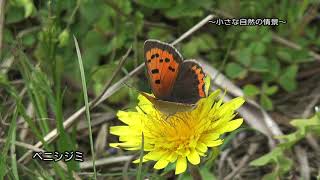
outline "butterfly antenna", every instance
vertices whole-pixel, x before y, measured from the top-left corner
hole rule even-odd
[[[220,73],[223,69],[226,63],[230,53],[232,47],[235,39],[235,34],[233,34],[232,40],[229,45],[226,53],[223,60],[222,64],[218,70],[218,71],[214,77],[212,82],[216,82],[215,81],[220,74]]]

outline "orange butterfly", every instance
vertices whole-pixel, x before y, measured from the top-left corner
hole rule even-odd
[[[205,90],[205,84],[204,80],[206,76],[201,66],[194,60],[184,60],[176,48],[169,44],[156,40],[147,40],[144,44],[144,49],[145,63],[147,71],[147,74],[152,91],[155,97],[143,92],[140,93],[147,98],[158,110],[167,115],[172,115],[178,112],[190,111],[196,107],[196,104],[199,99],[207,96]]]

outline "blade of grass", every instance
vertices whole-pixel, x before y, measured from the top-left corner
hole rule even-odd
[[[55,113],[56,125],[58,131],[60,135],[57,141],[57,148],[59,152],[71,151],[76,151],[76,142],[72,141],[72,140],[70,136],[66,131],[66,130],[63,126],[63,120],[64,122],[63,113],[63,102],[64,92],[66,91],[62,91],[61,86],[61,76],[63,73],[63,60],[58,58],[55,60],[53,74],[54,72],[54,88],[55,100],[52,101],[52,104],[54,104]],[[70,162],[66,162],[68,171],[68,178],[72,178],[72,171],[77,171],[79,168],[79,162],[77,161],[68,161]],[[65,173],[63,171],[59,171],[61,172],[60,174],[61,174]],[[58,172],[60,168],[58,166],[57,168]]]
[[[94,179],[97,179],[97,174],[95,164],[95,154],[93,146],[93,142],[91,124],[90,113],[89,109],[90,109],[88,101],[88,97],[86,83],[84,70],[83,66],[82,59],[79,47],[77,40],[75,36],[73,36],[78,58],[79,67],[81,76],[81,80],[82,84],[84,98],[86,115],[86,118],[88,122],[89,137],[90,141],[90,145],[92,157],[93,166],[94,174]]]
[[[137,176],[136,178],[137,180],[141,180],[143,179],[142,174],[142,165],[143,161],[144,147],[144,135],[142,131],[142,136],[141,145],[140,154],[139,158],[140,160],[138,168]]]
[[[31,62],[27,55],[22,51],[18,49],[18,56],[14,59],[17,59],[18,63],[19,66],[18,66],[24,80],[26,82],[27,92],[30,98],[32,103],[34,106],[38,117],[41,119],[48,117],[46,106],[46,103],[48,99],[53,94],[50,92],[50,88],[47,83],[48,83],[43,76],[44,76],[44,73],[34,68],[30,62]],[[43,135],[49,132],[49,125],[47,121],[38,121],[39,125],[42,135]]]
[[[3,35],[5,20],[5,6],[6,2],[5,0],[1,0],[0,3],[0,57],[2,57],[2,47]]]
[[[0,180],[4,179],[4,177],[7,171],[6,166],[7,153],[8,153],[10,143],[12,143],[12,137],[15,132],[16,126],[16,120],[18,116],[18,112],[17,108],[16,108],[13,115],[10,125],[6,142],[5,143],[3,149],[1,153],[0,160]]]
[[[36,125],[28,115],[27,115],[25,107],[21,104],[19,103],[15,103],[17,104],[17,108],[20,115],[21,116],[22,116],[27,123],[31,130],[40,141],[44,142],[43,137],[42,139],[41,133],[36,126]],[[21,96],[16,90],[14,87],[7,84],[0,83],[0,86],[4,88],[15,100],[16,102],[20,102],[21,100]]]
[[[15,146],[16,136],[16,124],[17,116],[16,118],[12,120],[12,125],[13,127],[11,139],[11,146],[10,150],[11,162],[11,166],[13,175],[15,180],[19,180],[18,172],[17,168],[16,153],[15,147],[16,145]],[[18,111],[17,109],[16,111]]]

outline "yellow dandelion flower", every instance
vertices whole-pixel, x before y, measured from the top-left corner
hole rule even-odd
[[[156,161],[154,168],[159,169],[165,168],[170,163],[175,163],[175,174],[179,174],[185,171],[187,167],[187,162],[196,165],[200,163],[200,157],[205,155],[208,148],[221,145],[223,141],[220,137],[221,134],[235,130],[242,124],[243,118],[235,119],[235,111],[244,103],[244,99],[240,97],[234,99],[224,104],[219,97],[220,91],[217,90],[207,97],[199,100],[195,109],[188,112],[180,112],[168,117],[159,112],[144,96],[140,95],[138,98],[139,102],[136,108],[138,112],[129,112],[119,111],[117,114],[118,118],[127,125],[121,126],[112,126],[110,133],[119,136],[120,143],[109,143],[113,147],[120,147],[129,150],[138,150],[141,148],[142,132],[144,136],[144,151],[149,152],[143,156],[143,161]],[[134,161],[139,163],[139,160]]]

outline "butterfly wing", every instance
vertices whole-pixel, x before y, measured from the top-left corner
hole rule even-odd
[[[147,72],[149,81],[153,94],[158,98],[163,100],[168,98],[171,94],[174,85],[179,71],[180,65],[182,62],[182,57],[178,51],[171,45],[157,40],[147,40],[144,44],[144,48],[145,64],[147,68]]]
[[[179,73],[173,88],[172,93],[170,97],[171,98],[166,100],[171,101],[182,103],[192,104],[196,103],[199,99],[206,96],[205,91],[205,74],[203,71],[202,67],[194,60],[186,60],[181,64]]]
[[[178,112],[183,112],[190,111],[196,107],[196,104],[186,104],[173,102],[165,101],[158,99],[146,93],[142,92],[141,91],[141,95],[142,95],[148,99],[154,106],[155,108],[164,114],[168,115],[169,116],[173,115]]]

